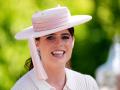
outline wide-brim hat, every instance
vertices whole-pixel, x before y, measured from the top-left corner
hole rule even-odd
[[[35,13],[32,17],[32,26],[29,27],[24,29],[24,30],[16,34],[15,38],[19,40],[26,39],[28,39],[32,37],[34,38],[43,36],[53,33],[63,30],[67,29],[71,27],[75,27],[74,26],[82,24],[92,19],[93,18],[89,15],[77,15],[71,16],[71,15],[67,7],[56,7],[54,8],[53,8],[42,11]]]

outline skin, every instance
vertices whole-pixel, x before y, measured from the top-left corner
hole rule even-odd
[[[72,37],[68,30],[63,30],[52,34],[41,37],[40,38],[40,39],[36,41],[36,44],[37,48],[40,52],[41,59],[43,63],[43,65],[48,76],[48,80],[47,81],[50,85],[54,87],[58,90],[62,90],[64,86],[66,81],[65,76],[65,69],[64,69],[67,62],[70,60],[74,44],[74,37]],[[62,53],[57,53],[57,54],[53,52],[64,52],[64,54]],[[51,72],[52,70],[52,74]]]

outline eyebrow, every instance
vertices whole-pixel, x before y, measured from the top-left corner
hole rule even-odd
[[[70,35],[70,33],[63,33],[60,35]],[[54,33],[50,34],[45,36],[48,36],[57,35]]]
[[[64,33],[61,35],[70,35],[70,33]]]

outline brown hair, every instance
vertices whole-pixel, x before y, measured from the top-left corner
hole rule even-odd
[[[29,58],[25,61],[25,65],[24,66],[27,70],[31,70],[33,68],[33,64],[31,56],[30,58]],[[68,30],[73,38],[74,34],[74,27],[70,27],[72,28],[68,28]],[[71,61],[69,60],[66,64],[67,69],[68,68],[71,68]],[[39,40],[39,38],[36,38],[36,40]]]

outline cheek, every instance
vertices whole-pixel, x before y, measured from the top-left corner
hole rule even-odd
[[[74,45],[74,41],[72,40],[70,40],[67,45],[69,49],[71,49],[72,50]]]
[[[43,58],[47,57],[48,53],[49,53],[50,49],[48,45],[49,44],[44,43],[39,45],[40,54],[41,58],[45,59]]]
[[[70,40],[67,44],[66,46],[68,53],[69,56],[71,56],[74,44],[74,41],[72,40]]]
[[[44,46],[44,47],[40,49],[40,53],[41,59],[43,62],[46,62],[49,56],[49,52],[48,48]]]

